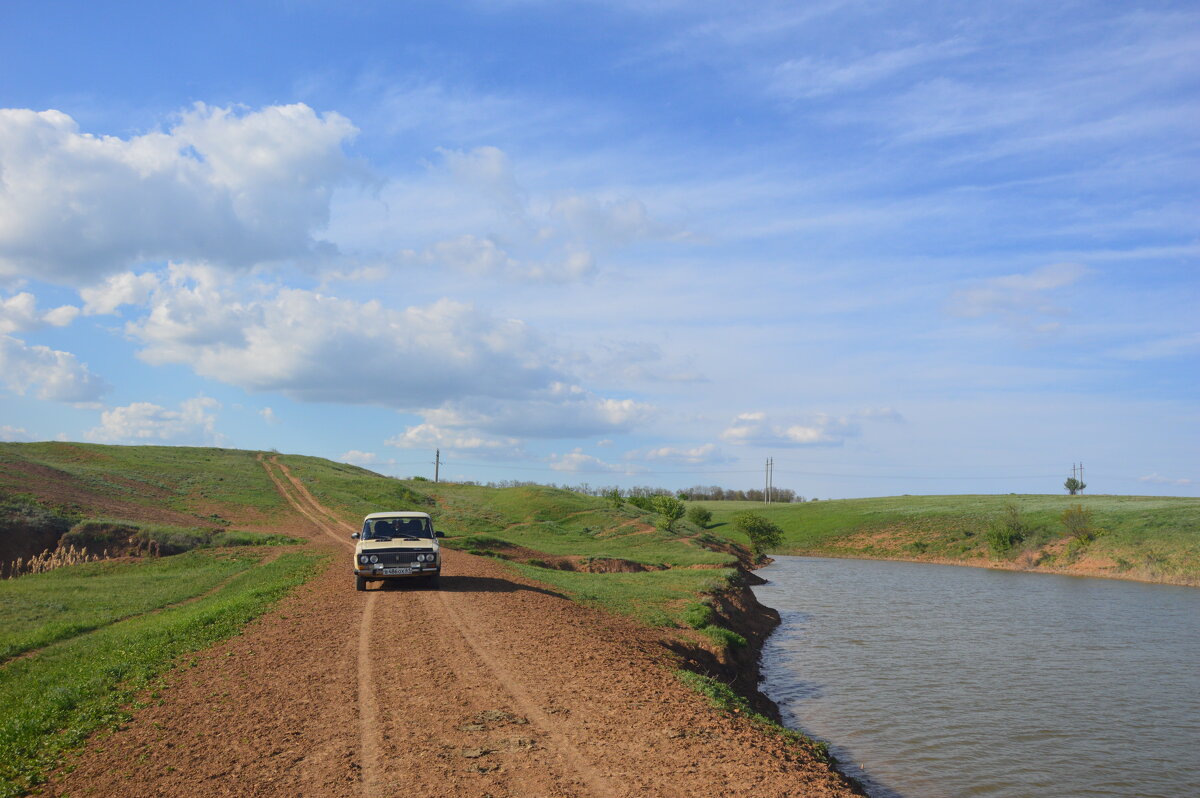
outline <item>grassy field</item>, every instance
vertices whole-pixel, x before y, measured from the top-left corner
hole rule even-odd
[[[713,514],[714,533],[745,542],[731,523],[735,513],[749,510],[769,518],[784,531],[784,540],[777,553],[968,562],[972,564],[1005,563],[1068,569],[1076,566],[1118,576],[1200,585],[1200,499],[1159,497],[1023,495],[982,495],[974,496],[912,496],[767,505],[744,502],[702,502]],[[1010,505],[1026,527],[1024,540],[1003,551],[990,544],[989,531],[1003,525]],[[1091,514],[1092,539],[1079,541],[1069,535],[1061,519],[1065,510],[1078,504]]]
[[[219,524],[234,520],[245,525],[285,510],[286,505],[257,461],[258,452],[213,448],[147,446],[114,446],[94,444],[46,442],[42,443],[0,443],[0,490],[12,493],[24,493],[28,488],[28,475],[18,467],[24,462],[45,466],[63,473],[81,490],[108,499],[151,508],[163,508],[208,519]]]
[[[236,634],[245,624],[315,572],[321,558],[308,552],[289,552],[269,561],[263,549],[238,552],[205,552],[128,564],[89,564],[1,582],[0,624],[9,650],[30,652],[0,665],[0,798],[19,795],[36,785],[65,749],[79,745],[91,732],[116,725],[128,717],[135,697],[183,656]],[[179,580],[171,586],[163,583],[168,577]]]

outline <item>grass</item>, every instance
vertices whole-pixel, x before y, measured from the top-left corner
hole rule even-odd
[[[707,698],[712,706],[728,714],[743,717],[756,726],[797,746],[804,749],[814,757],[831,765],[836,765],[836,760],[829,752],[828,745],[824,742],[815,740],[801,732],[787,728],[754,710],[747,701],[736,693],[726,684],[709,676],[686,670],[676,670],[675,674],[684,684]]]
[[[193,552],[179,556],[135,562],[95,562],[0,582],[0,662],[26,651],[93,630],[118,620],[182,601],[205,592],[231,576],[255,565],[262,556],[251,552],[218,556],[209,553]]]
[[[359,467],[314,457],[295,455],[279,455],[279,461],[289,469],[321,503],[355,525],[366,515],[373,512],[396,510],[430,511],[432,503],[428,496],[413,487],[424,483],[411,483],[383,476]]]
[[[1200,585],[1200,498],[1036,495],[981,495],[973,496],[913,496],[768,505],[746,502],[698,502],[713,512],[713,533],[748,544],[732,525],[732,516],[747,509],[764,515],[784,530],[783,542],[774,553],[917,559],[967,560],[1026,557],[1045,565],[1065,565],[1085,555],[1112,563],[1116,574]],[[1007,505],[1015,505],[1028,529],[1028,537],[1001,555],[988,545],[988,531],[1004,519]],[[1076,503],[1091,511],[1096,537],[1084,544],[1068,544],[1069,533],[1060,520],[1065,510]]]
[[[687,625],[684,615],[686,607],[695,601],[698,595],[722,589],[735,572],[731,569],[679,569],[630,573],[587,573],[564,571],[514,563],[513,567],[525,576],[550,586],[578,602],[616,613],[630,616],[650,626],[671,627]]]
[[[118,446],[78,443],[44,442],[40,443],[0,443],[0,488],[15,493],[23,492],[23,473],[17,466],[24,462],[56,469],[80,487],[93,493],[137,505],[160,507],[212,518],[219,523],[227,513],[243,519],[265,518],[286,508],[286,503],[273,488],[254,451],[212,448],[147,446]]]
[[[191,603],[168,607],[157,613],[144,613],[97,629],[89,634],[75,634],[27,657],[11,660],[0,667],[0,798],[22,795],[41,782],[65,751],[78,746],[93,732],[118,725],[129,717],[135,697],[183,656],[234,635],[250,620],[269,609],[283,595],[313,574],[321,558],[311,553],[285,553],[269,563],[228,565],[239,569],[219,589]],[[78,577],[67,569],[44,575],[47,580],[65,584]],[[47,636],[35,626],[24,629],[26,639]],[[219,560],[215,552],[194,555]],[[147,597],[144,606],[155,603]]]

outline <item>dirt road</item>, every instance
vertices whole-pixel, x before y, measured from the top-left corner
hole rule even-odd
[[[351,528],[319,504],[281,464],[263,463],[298,515],[296,532],[335,555],[329,568],[235,638],[198,656],[172,673],[164,690],[123,729],[95,740],[47,785],[46,794],[119,796],[595,796],[846,796],[854,794],[824,764],[809,760],[775,736],[717,712],[673,677],[671,659],[657,632],[573,603],[543,587],[516,577],[499,562],[451,551],[445,553],[441,591],[413,585],[356,593],[350,572]]]

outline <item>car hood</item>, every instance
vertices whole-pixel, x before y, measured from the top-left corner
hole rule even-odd
[[[357,542],[356,551],[365,552],[383,549],[409,549],[436,550],[440,547],[435,540],[428,539],[408,540],[400,538],[393,538],[389,540],[361,540]]]

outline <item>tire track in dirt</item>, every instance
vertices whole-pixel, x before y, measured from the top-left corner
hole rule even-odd
[[[374,798],[380,794],[381,785],[379,753],[382,743],[377,709],[374,699],[374,678],[371,659],[371,630],[378,593],[371,593],[366,599],[359,626],[357,653],[357,700],[359,720],[359,739],[362,794],[368,798]],[[338,526],[353,531],[353,527],[340,519],[316,500],[302,483],[274,456],[269,462],[260,454],[259,459],[275,486],[292,507],[324,533],[344,547],[348,546],[353,550],[353,544],[336,530]],[[287,487],[271,467],[277,467],[287,481]]]
[[[618,794],[557,727],[548,714],[544,712],[515,676],[490,655],[472,632],[463,618],[453,606],[453,600],[449,594],[439,592],[436,596],[430,596],[426,603],[436,615],[441,615],[455,628],[469,652],[503,688],[521,714],[534,726],[553,742],[555,748],[568,763],[570,771],[584,783],[591,794],[597,798],[614,798]]]

